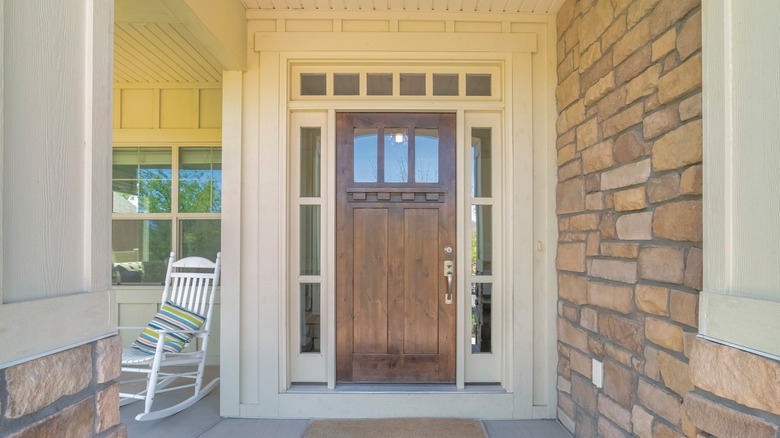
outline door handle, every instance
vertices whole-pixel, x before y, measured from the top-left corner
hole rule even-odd
[[[447,279],[447,288],[445,296],[445,304],[452,304],[452,286],[454,274],[454,262],[449,260],[444,261],[444,275]]]

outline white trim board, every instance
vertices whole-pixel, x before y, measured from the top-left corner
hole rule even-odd
[[[780,356],[780,339],[777,335],[780,331],[780,302],[737,296],[727,295],[703,291],[700,295],[700,332],[708,337],[738,345],[747,346],[757,354],[767,353],[775,358]],[[760,331],[755,329],[761,327]]]

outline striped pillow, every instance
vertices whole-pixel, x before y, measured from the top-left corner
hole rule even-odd
[[[137,349],[150,354],[155,354],[156,347],[158,340],[159,334],[153,330],[199,330],[205,321],[205,317],[189,311],[168,301],[167,300],[149,324],[138,337],[132,345],[133,348]],[[193,335],[190,333],[169,333],[164,335],[164,343],[163,350],[166,352],[177,353],[182,351],[188,344]]]

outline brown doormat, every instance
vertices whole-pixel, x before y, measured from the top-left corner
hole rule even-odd
[[[467,419],[432,418],[397,418],[393,419],[326,420],[313,420],[304,434],[304,438],[395,438],[399,437],[406,438],[483,438],[487,436],[481,422],[477,420]]]

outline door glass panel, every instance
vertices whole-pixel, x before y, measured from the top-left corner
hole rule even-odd
[[[473,128],[471,136],[472,182],[471,193],[473,197],[490,197],[492,194],[492,174],[491,169],[492,165],[491,132],[491,128]]]
[[[112,180],[113,194],[113,213],[171,213],[172,165],[172,153],[170,148],[114,148],[113,153]]]
[[[385,128],[384,133],[384,182],[397,183],[408,182],[409,147],[408,146],[408,130],[403,128]]]
[[[221,221],[218,219],[205,219],[189,220],[179,221],[179,252],[177,255],[182,258],[192,256],[198,256],[206,258],[210,260],[215,260],[221,246]]]
[[[376,129],[355,128],[353,137],[354,143],[354,157],[353,161],[354,177],[354,182],[363,182],[374,183],[378,182],[378,154],[377,150],[378,138],[378,134]]]
[[[473,205],[471,211],[471,246],[472,262],[471,271],[472,275],[492,275],[492,206],[488,205]]]
[[[491,352],[491,324],[492,302],[492,283],[473,283],[471,289],[472,295],[471,299],[472,303],[471,334],[472,353],[487,353]]]
[[[433,74],[433,96],[458,96],[459,88],[458,74]]]
[[[193,147],[193,148],[180,148],[179,163],[179,212],[194,213],[221,213],[221,184],[222,180],[221,157],[221,148],[209,148]]]
[[[426,79],[424,73],[400,73],[400,96],[424,96],[426,93]]]
[[[491,74],[466,74],[466,96],[491,96]]]
[[[300,353],[320,353],[320,284],[316,283],[305,283],[300,285],[300,337]]]
[[[300,163],[300,197],[320,197],[321,143],[321,129],[318,127],[305,127],[301,128],[300,137],[301,162]]]
[[[112,280],[113,284],[144,283],[160,284],[164,281],[167,265],[167,261],[172,248],[172,220],[112,220]]]
[[[300,275],[320,275],[320,205],[300,205]]]
[[[392,73],[376,73],[378,74],[367,73],[367,95],[382,96],[388,96],[392,95]]]
[[[436,183],[439,179],[438,171],[439,163],[439,134],[438,129],[417,128],[415,131],[415,182],[422,183]]]
[[[334,73],[334,95],[359,95],[359,74],[344,74]]]
[[[300,92],[302,96],[322,96],[326,95],[327,88],[326,85],[326,74],[322,73],[302,73],[300,76],[301,88]]]

